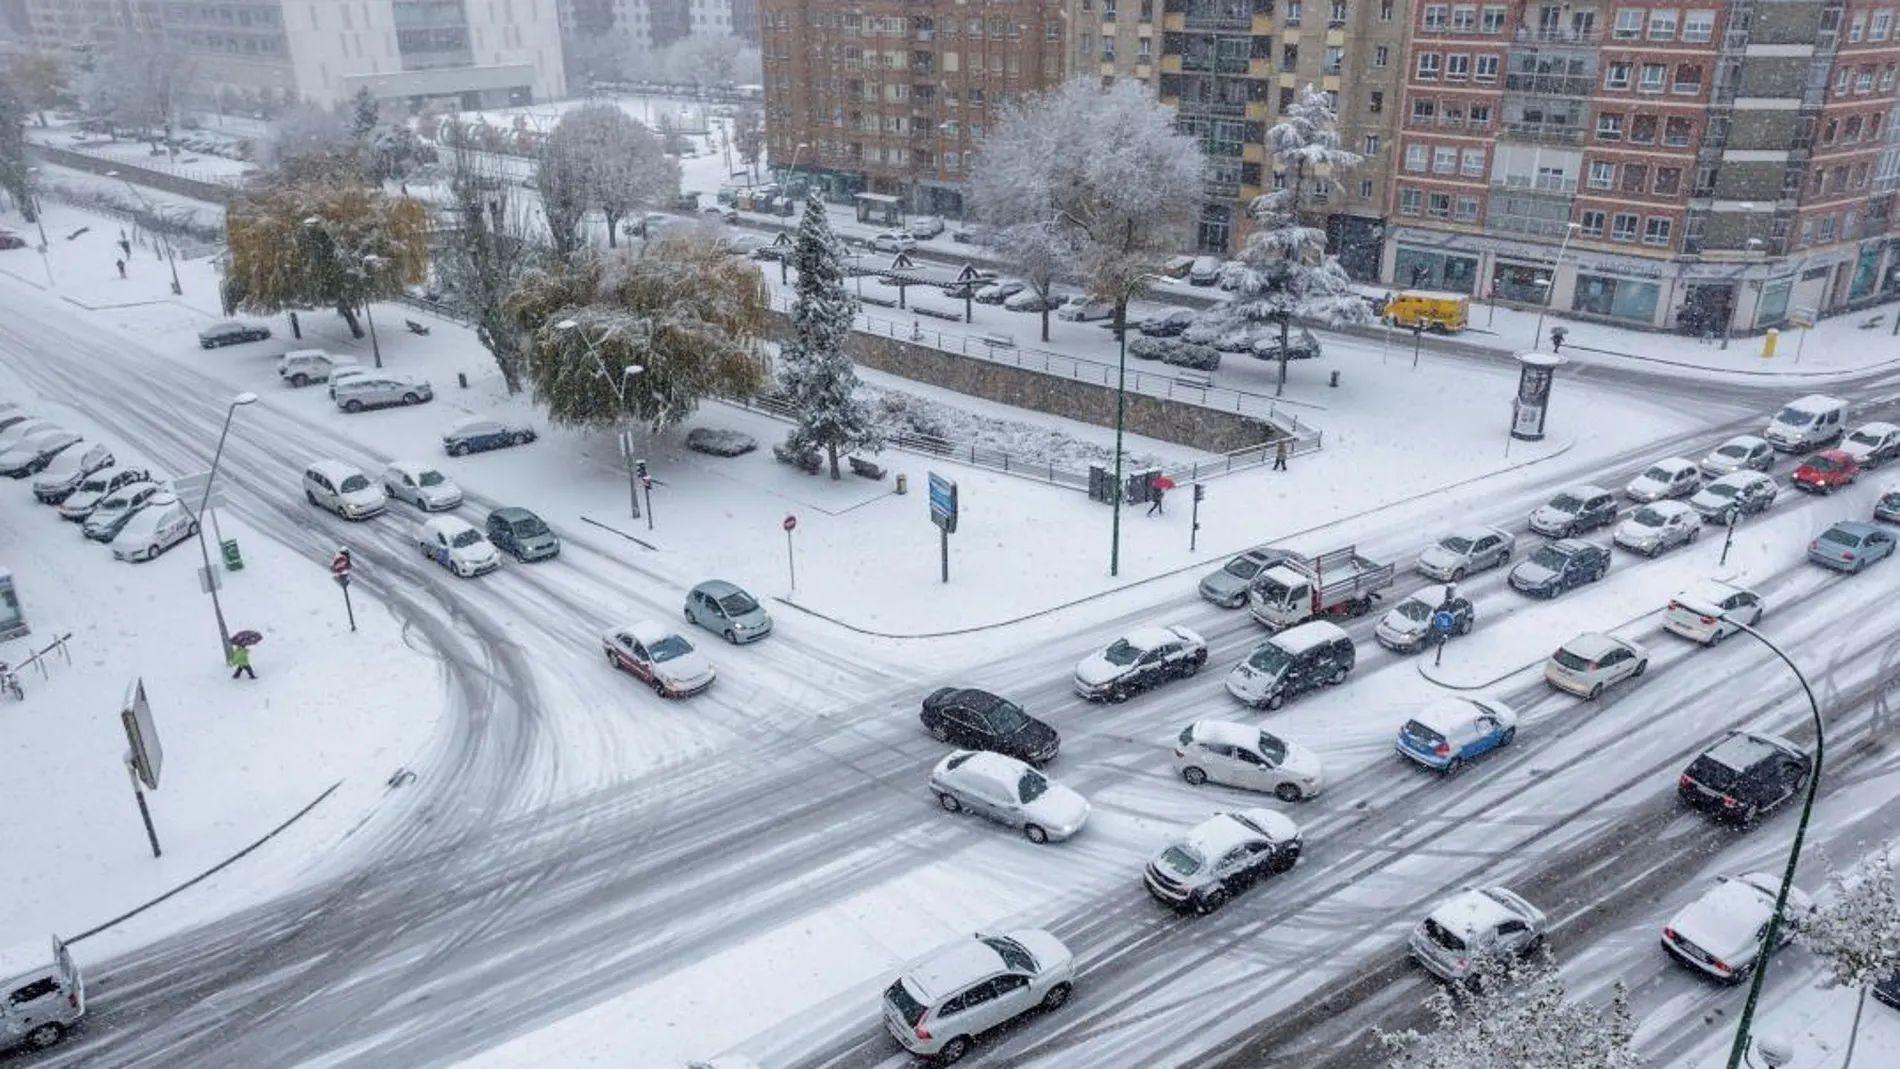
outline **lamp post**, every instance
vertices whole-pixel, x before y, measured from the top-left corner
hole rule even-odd
[[[1824,728],[1819,704],[1806,678],[1786,653],[1750,625],[1735,623],[1736,627],[1759,641],[1787,665],[1799,682],[1810,707],[1815,733],[1813,762],[1798,823],[1772,913],[1758,949],[1757,962],[1727,1062],[1727,1069],[1740,1069],[1749,1048],[1751,1027],[1773,950],[1777,944],[1784,913],[1793,883],[1822,773],[1824,752]],[[1761,1046],[1764,1059],[1775,1065],[1768,1048],[1769,1042],[1765,1039]]]
[[[1119,568],[1119,551],[1124,475],[1124,449],[1127,363],[1127,305],[1134,295],[1148,281],[1157,277],[1151,274],[1140,274],[1124,287],[1115,305],[1115,321],[1118,344],[1118,370],[1116,390],[1116,410],[1114,464],[1114,480],[1111,492],[1112,520],[1110,576],[1117,577]]]
[[[237,408],[258,402],[258,395],[247,391],[236,395],[229,404],[200,501],[194,515],[203,564],[206,586],[211,597],[225,661],[229,662],[232,647],[228,628],[218,595],[219,582],[213,570],[203,527],[203,516],[209,505],[224,446]]]
[[[49,287],[54,285],[53,274],[50,267],[49,246],[43,222],[43,207],[38,193],[39,167],[28,167],[26,171],[31,209],[38,232],[39,240],[38,252],[41,256]]]
[[[172,276],[171,289],[174,295],[182,295],[182,289],[176,267],[175,253],[168,233],[162,227],[153,229],[163,243]],[[136,185],[123,177],[115,170],[105,171],[105,177],[120,177],[122,181],[147,210],[153,220],[159,220],[160,216],[156,208]]]
[[[564,333],[573,333],[580,337],[603,376],[613,384],[626,427],[621,431],[621,447],[628,477],[630,500],[630,517],[636,519],[641,518],[639,499],[640,481],[636,467],[632,438],[632,414],[627,395],[628,380],[643,374],[643,365],[631,364],[625,366],[620,377],[616,378],[612,375],[594,342],[574,319],[565,319],[555,324],[555,330]]]
[[[383,366],[377,334],[373,319],[372,302],[366,295],[364,302],[365,317],[372,343],[374,366],[382,370]],[[365,283],[368,281],[367,272],[372,271],[382,262],[382,258],[374,254],[366,254],[362,260]]]
[[[1532,351],[1537,351],[1541,344],[1545,316],[1554,297],[1556,276],[1559,270],[1571,236],[1580,228],[1580,224],[1573,222],[1566,222],[1566,230],[1551,271],[1551,279],[1541,284],[1544,291],[1544,298],[1541,302],[1534,330]]]

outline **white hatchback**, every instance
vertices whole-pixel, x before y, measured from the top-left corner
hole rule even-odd
[[[1483,963],[1528,955],[1543,945],[1548,922],[1546,915],[1519,895],[1501,886],[1468,889],[1439,904],[1412,932],[1408,943],[1413,957],[1429,971],[1445,980],[1463,980]]]
[[[1300,745],[1251,726],[1229,721],[1206,719],[1196,721],[1179,732],[1173,752],[1173,768],[1188,784],[1197,786],[1209,782],[1263,792],[1271,792],[1284,801],[1295,801],[1316,796],[1325,784],[1322,763],[1316,754]]]
[[[1699,536],[1703,523],[1701,515],[1687,504],[1679,501],[1661,501],[1639,507],[1629,518],[1618,524],[1613,533],[1613,542],[1618,546],[1652,557],[1676,546],[1693,543]]]
[[[1090,804],[1077,792],[1052,780],[1026,763],[1004,755],[987,751],[959,750],[947,755],[934,768],[928,781],[942,808],[949,813],[968,812],[1021,830],[1026,838],[1036,844],[1069,839],[1079,832],[1090,816]]]
[[[1673,457],[1656,462],[1628,484],[1625,491],[1628,498],[1638,502],[1649,502],[1692,495],[1700,488],[1702,476],[1696,463],[1680,457]]]
[[[1663,929],[1662,944],[1673,956],[1686,966],[1727,983],[1736,984],[1748,978],[1758,964],[1761,947],[1782,881],[1762,872],[1733,877],[1718,877],[1716,885],[1676,914]],[[1794,920],[1813,911],[1813,901],[1798,888],[1789,888],[1787,913],[1778,931],[1777,951],[1794,936]]]
[[[1755,625],[1765,612],[1765,604],[1758,593],[1725,582],[1706,580],[1695,584],[1675,596],[1669,603],[1664,614],[1663,625],[1666,630],[1705,645],[1714,646],[1729,634],[1739,631],[1738,624]]]
[[[1598,698],[1606,687],[1625,679],[1640,677],[1646,670],[1649,659],[1647,651],[1638,644],[1603,633],[1587,632],[1568,641],[1550,656],[1545,665],[1545,678],[1549,685],[1590,700]]]
[[[463,494],[459,486],[432,466],[416,461],[397,461],[389,464],[383,474],[382,481],[388,497],[409,502],[426,512],[442,511],[455,508],[463,502]]]
[[[882,994],[882,1015],[888,1031],[908,1050],[945,1065],[962,1059],[978,1036],[1037,1009],[1053,1011],[1069,1000],[1074,978],[1074,956],[1051,932],[1031,928],[994,935],[979,934],[936,951],[908,967]]]
[[[416,539],[422,554],[460,577],[468,578],[492,572],[500,567],[501,558],[499,553],[482,532],[464,520],[453,516],[443,516],[428,520],[418,528]]]

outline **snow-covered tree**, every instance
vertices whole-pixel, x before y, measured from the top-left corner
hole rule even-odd
[[[1277,327],[1280,341],[1276,395],[1285,391],[1292,324],[1298,320],[1314,320],[1331,324],[1371,322],[1372,314],[1335,258],[1325,254],[1325,233],[1302,220],[1298,201],[1309,175],[1317,182],[1337,183],[1339,174],[1361,162],[1361,157],[1340,147],[1333,114],[1323,93],[1308,85],[1280,123],[1267,130],[1267,149],[1286,180],[1286,187],[1257,197],[1248,208],[1254,224],[1229,280],[1237,295],[1221,315],[1229,321]]]
[[[758,178],[758,165],[764,155],[766,146],[764,109],[753,103],[739,105],[733,120],[731,139],[733,148],[752,173],[755,183]]]
[[[261,162],[282,181],[292,184],[311,184],[327,181],[352,182],[362,174],[362,148],[345,118],[334,111],[306,103],[284,110],[273,123]]]
[[[366,145],[366,172],[372,181],[380,182],[405,179],[420,165],[432,158],[433,152],[421,142],[415,131],[406,123],[386,123],[380,123],[370,132]]]
[[[48,53],[22,52],[12,56],[7,68],[6,79],[19,97],[24,107],[36,114],[38,123],[42,127],[48,126],[45,111],[59,105],[65,92],[67,77],[64,63],[58,55]]]
[[[227,215],[228,243],[227,284],[242,309],[265,314],[296,308],[334,308],[358,338],[364,336],[357,314],[369,301],[391,298],[426,279],[428,250],[427,210],[414,198],[391,198],[359,182],[348,185],[326,180],[301,184],[279,183],[231,203]]]
[[[0,81],[0,191],[18,207],[29,222],[35,219],[25,149],[24,128],[26,117],[24,106],[10,82]]]
[[[860,302],[845,288],[841,246],[831,228],[822,201],[814,195],[807,200],[791,258],[797,276],[789,333],[780,343],[778,379],[799,423],[788,437],[788,446],[798,454],[821,449],[827,454],[831,479],[841,479],[839,454],[856,448],[879,449],[883,441],[868,406],[856,396],[858,382],[853,364],[844,351]]]
[[[678,161],[665,156],[662,140],[616,105],[595,102],[566,112],[547,137],[540,158],[539,185],[555,248],[561,256],[571,255],[585,244],[583,221],[589,210],[599,210],[605,218],[610,248],[617,245],[617,223],[632,212],[670,202],[679,195],[680,173]]]
[[[162,27],[141,20],[122,28],[90,56],[79,78],[79,96],[90,113],[109,122],[116,128],[136,131],[159,147],[170,138],[180,105],[200,80],[197,65],[183,49],[166,37]]]
[[[473,318],[478,341],[491,353],[511,394],[521,390],[525,382],[521,328],[505,303],[538,258],[538,245],[530,239],[529,209],[519,200],[512,184],[489,180],[495,177],[481,162],[487,159],[466,146],[449,151],[449,214],[452,224],[440,245],[436,266],[438,278],[457,308]]]
[[[1432,1032],[1373,1030],[1391,1069],[1633,1069],[1643,1063],[1633,1049],[1634,1023],[1622,982],[1615,983],[1608,1006],[1599,1007],[1569,998],[1557,969],[1546,955],[1529,961],[1484,966],[1478,986],[1452,985],[1434,992],[1425,1003],[1436,1025]]]
[[[1810,915],[1789,917],[1798,937],[1823,962],[1827,986],[1859,987],[1862,1010],[1868,987],[1900,975],[1900,896],[1896,896],[1896,874],[1890,851],[1883,849],[1852,872],[1831,874],[1832,896]],[[1860,1017],[1858,1009],[1843,1068],[1851,1065]]]
[[[359,141],[367,141],[371,132],[380,124],[380,113],[378,101],[368,86],[361,86],[352,97],[349,127],[351,134]]]

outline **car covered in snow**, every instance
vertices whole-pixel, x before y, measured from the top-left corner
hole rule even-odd
[[[1838,448],[1853,457],[1862,468],[1874,468],[1900,455],[1900,426],[1884,422],[1872,422],[1861,425],[1847,434]]]
[[[1455,585],[1434,585],[1419,589],[1398,603],[1383,616],[1375,628],[1375,639],[1384,647],[1397,653],[1413,653],[1447,636],[1436,628],[1436,615],[1442,611],[1451,615],[1451,634],[1460,635],[1468,634],[1475,622],[1475,609],[1471,600],[1456,593]]]
[[[91,540],[106,543],[112,542],[133,516],[161,492],[170,492],[163,484],[148,481],[132,483],[102,498],[86,517],[82,530],[85,537]]]
[[[979,933],[933,952],[908,967],[883,993],[881,1011],[886,1030],[909,1052],[945,1066],[964,1058],[978,1037],[1033,1011],[1055,1011],[1068,1001],[1074,980],[1074,956],[1053,934],[1042,930],[1024,929],[998,934]]]
[[[1110,319],[1114,313],[1114,305],[1109,302],[1092,298],[1086,295],[1071,295],[1056,310],[1057,318],[1067,321],[1083,322]]]
[[[1139,321],[1137,328],[1142,335],[1152,337],[1172,337],[1179,336],[1195,322],[1198,314],[1195,310],[1175,308],[1149,316]]]
[[[1708,523],[1725,523],[1765,511],[1773,504],[1777,497],[1779,488],[1773,477],[1765,473],[1752,470],[1743,470],[1722,476],[1708,483],[1689,500],[1689,505]]]
[[[1729,583],[1715,580],[1701,580],[1679,593],[1667,604],[1663,619],[1663,629],[1710,647],[1717,645],[1728,635],[1740,630],[1740,625],[1754,626],[1765,612],[1765,603],[1758,593]]]
[[[1063,303],[1064,298],[1054,294],[1045,296],[1028,287],[1005,298],[1002,304],[1006,310],[1017,312],[1033,312],[1037,313],[1053,310]]]
[[[145,468],[115,468],[94,473],[89,476],[61,502],[57,511],[61,518],[76,522],[85,520],[105,497],[133,484],[151,481],[151,475]]]
[[[1766,472],[1773,466],[1775,459],[1774,447],[1763,438],[1751,435],[1733,437],[1713,450],[1699,462],[1699,467],[1704,477],[1713,478],[1739,471],[1748,470]]]
[[[1009,278],[998,280],[976,291],[972,299],[977,303],[1000,305],[1010,298],[1027,290],[1027,283],[1020,279]]]
[[[417,528],[416,541],[423,555],[462,578],[470,578],[498,570],[501,562],[500,554],[479,529],[459,517],[441,516],[426,521]]]
[[[200,347],[207,350],[219,347],[269,339],[272,335],[270,328],[260,323],[231,320],[213,324],[198,332]]]
[[[1677,546],[1692,543],[1700,536],[1703,522],[1701,515],[1687,504],[1679,501],[1660,501],[1641,506],[1614,529],[1613,540],[1617,546],[1651,557]]]
[[[1091,807],[1079,793],[1052,780],[1023,761],[990,751],[957,750],[940,760],[931,773],[929,785],[943,810],[952,813],[968,812],[1019,830],[1029,841],[1039,844],[1073,838],[1087,822]]]
[[[1135,694],[1171,680],[1195,675],[1205,664],[1208,656],[1207,642],[1198,634],[1183,625],[1136,627],[1100,651],[1090,655],[1077,664],[1074,677],[1074,688],[1079,695],[1091,701],[1121,702]]]
[[[1510,958],[1528,956],[1544,945],[1549,922],[1545,914],[1518,894],[1498,885],[1466,889],[1441,902],[1413,929],[1408,943],[1413,957],[1430,972],[1447,981],[1467,981],[1485,962],[1506,963]]]
[[[130,562],[149,561],[198,532],[198,524],[188,507],[171,494],[162,494],[155,497],[130,517],[111,542],[111,549],[116,559]]]
[[[1601,580],[1608,571],[1611,555],[1608,549],[1579,539],[1566,538],[1540,546],[1511,569],[1507,579],[1512,588],[1534,597],[1552,598],[1578,586]]]
[[[1290,698],[1322,686],[1335,686],[1344,683],[1356,663],[1356,648],[1345,630],[1330,621],[1315,620],[1286,629],[1258,644],[1230,673],[1224,682],[1231,695],[1253,707],[1276,711]]]
[[[1618,511],[1616,498],[1610,491],[1598,486],[1585,484],[1569,488],[1557,494],[1546,504],[1533,511],[1528,522],[1533,531],[1555,538],[1568,538],[1613,523]]]
[[[388,498],[409,502],[425,512],[445,511],[459,506],[463,500],[463,494],[459,486],[430,464],[414,461],[394,461],[387,466],[381,479]]]
[[[1513,742],[1519,716],[1508,706],[1493,698],[1457,696],[1433,701],[1421,709],[1401,727],[1395,744],[1399,754],[1423,766],[1448,775],[1457,774],[1469,761]]]
[[[1781,880],[1765,873],[1751,873],[1733,877],[1717,877],[1716,883],[1694,901],[1675,914],[1663,929],[1661,945],[1681,964],[1724,983],[1737,984],[1749,978],[1759,963],[1760,952],[1781,889]],[[1793,940],[1797,923],[1814,910],[1813,900],[1796,886],[1788,890],[1787,907],[1777,931],[1776,952]]]
[[[1673,457],[1656,462],[1630,482],[1624,491],[1631,500],[1644,503],[1690,496],[1700,488],[1703,479],[1697,463],[1679,457]]]
[[[537,438],[537,432],[529,425],[489,418],[477,417],[463,420],[451,425],[441,436],[445,450],[450,456],[463,456],[471,453],[506,448],[534,442]]]
[[[1549,685],[1589,700],[1598,698],[1605,688],[1623,680],[1641,677],[1648,667],[1649,655],[1646,649],[1637,643],[1599,632],[1585,632],[1566,642],[1550,655],[1544,667],[1545,680]]]
[[[615,628],[605,633],[602,640],[608,662],[613,667],[647,683],[661,697],[682,698],[696,694],[710,687],[716,678],[716,670],[708,658],[677,632],[650,621],[640,621]]]
[[[1288,803],[1316,796],[1324,785],[1323,767],[1317,755],[1303,746],[1250,725],[1215,719],[1200,719],[1181,730],[1172,751],[1174,769],[1189,785],[1198,786],[1211,782],[1233,787],[1271,793]]]
[[[115,457],[104,444],[96,444],[83,451],[69,450],[35,479],[32,485],[35,499],[43,504],[55,505],[64,501],[93,475],[114,465]]]
[[[1215,815],[1169,841],[1151,858],[1144,872],[1144,882],[1151,896],[1167,905],[1204,914],[1216,911],[1233,895],[1266,877],[1293,869],[1304,847],[1299,825],[1281,813],[1266,808],[1251,808]]]
[[[26,436],[11,447],[0,452],[0,475],[20,479],[41,472],[60,456],[84,441],[83,435],[59,428],[47,428]]]
[[[1470,574],[1509,564],[1515,545],[1515,536],[1499,528],[1481,525],[1473,525],[1455,530],[1421,553],[1416,564],[1417,571],[1427,577],[1443,582],[1458,582]]]

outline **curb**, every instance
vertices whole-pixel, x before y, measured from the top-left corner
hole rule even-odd
[[[339,780],[323,791],[314,799],[283,822],[243,849],[194,877],[153,899],[99,925],[66,939],[66,943],[75,943],[98,934],[169,900],[241,860],[268,842],[311,811],[339,788],[343,782]]]
[[[628,533],[610,525],[583,515],[579,515],[581,520],[591,525],[614,534],[639,545],[648,550],[658,552],[658,547],[634,535]]]
[[[1422,659],[1414,663],[1420,676],[1435,685],[1451,690],[1465,692],[1490,688],[1519,673],[1536,667],[1543,662],[1544,657],[1511,669],[1495,677],[1475,684],[1460,684],[1448,682],[1432,674],[1431,666]],[[1604,633],[1611,633],[1630,626],[1651,615],[1657,615],[1664,610],[1649,610],[1610,627],[1602,629]]]
[[[959,636],[997,629],[1042,618],[1161,580],[1172,578],[1208,567],[1206,560],[1129,582],[1079,598],[1008,619],[943,631],[912,633],[885,632],[859,626],[784,597],[774,596],[772,600],[794,610],[865,636],[892,639],[928,639]],[[1520,470],[1563,456],[1575,446],[1577,439],[1571,438],[1559,449],[1545,456],[1490,470],[1460,481],[1431,488],[1415,494],[1280,536],[1282,540],[1314,533],[1385,510],[1494,477],[1501,473]],[[1250,546],[1213,556],[1218,558],[1237,554]]]

